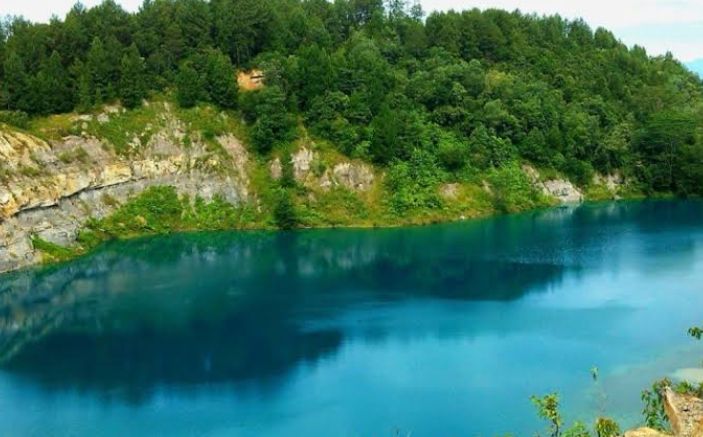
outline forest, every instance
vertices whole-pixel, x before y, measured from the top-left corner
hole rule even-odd
[[[544,170],[562,173],[581,186],[587,186],[596,174],[620,173],[633,181],[642,194],[703,195],[703,82],[671,55],[652,57],[641,46],[627,47],[605,28],[592,29],[585,21],[496,10],[472,10],[425,13],[418,3],[399,0],[145,0],[138,12],[128,13],[111,0],[89,9],[77,3],[64,18],[55,17],[48,23],[31,23],[19,17],[6,18],[0,26],[0,119],[8,123],[49,114],[88,110],[115,101],[134,109],[155,93],[172,93],[180,106],[189,107],[205,102],[240,113],[247,124],[252,147],[263,156],[295,139],[302,130],[333,144],[343,154],[390,168],[392,181],[417,180],[440,171],[460,179],[525,160]],[[267,86],[250,93],[237,89],[236,70],[261,69]]]

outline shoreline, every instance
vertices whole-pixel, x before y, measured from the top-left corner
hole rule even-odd
[[[460,218],[448,218],[444,220],[430,220],[423,222],[409,221],[392,224],[368,225],[361,224],[299,227],[293,229],[282,229],[271,226],[225,229],[185,229],[174,232],[133,234],[102,240],[96,245],[86,249],[72,248],[63,248],[72,252],[72,256],[61,259],[51,259],[51,254],[38,248],[45,256],[49,254],[49,259],[45,259],[39,262],[27,265],[17,269],[0,272],[0,277],[29,270],[60,266],[91,255],[107,244],[129,241],[183,235],[214,234],[243,233],[265,233],[269,234],[282,233],[296,233],[321,230],[355,230],[359,231],[413,229],[436,226],[466,223],[499,218],[539,213],[551,210],[572,209],[607,203],[617,204],[635,202],[698,201],[702,200],[697,198],[681,198],[673,196],[659,196],[647,197],[633,196],[624,198],[605,200],[588,200],[578,203],[565,203],[556,205],[536,207],[517,212],[503,213],[498,212],[480,213],[470,217]]]

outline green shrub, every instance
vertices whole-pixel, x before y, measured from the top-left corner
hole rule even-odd
[[[438,187],[442,180],[442,173],[433,156],[429,153],[417,148],[412,154],[410,161],[396,161],[389,167],[386,182],[386,187],[389,193],[391,209],[397,214],[402,214],[413,209],[436,209],[442,207],[442,202],[438,192]]]
[[[168,233],[178,230],[181,226],[184,209],[174,187],[156,186],[148,188],[135,198],[123,205],[112,216],[91,225],[94,229],[113,237],[129,235],[152,233]]]
[[[620,435],[621,431],[619,426],[616,422],[609,418],[600,417],[596,420],[595,429],[597,437],[615,437]]]
[[[197,196],[193,202],[186,196],[180,197],[173,186],[154,186],[147,189],[118,208],[112,215],[100,220],[92,220],[87,223],[87,231],[79,236],[79,243],[93,247],[94,240],[128,237],[147,234],[162,234],[190,230],[222,230],[244,228],[256,223],[257,217],[248,207],[240,207],[233,205],[220,196],[216,196],[209,202]],[[112,201],[111,197],[104,197],[102,201]]]
[[[490,184],[493,193],[494,201],[494,207],[497,211],[505,213],[510,213],[522,211],[540,206],[547,205],[548,201],[536,189],[517,163],[514,162],[502,167],[491,170],[487,179]]]
[[[35,235],[31,237],[32,244],[35,250],[39,251],[45,255],[45,260],[51,262],[59,262],[71,260],[81,253],[76,249],[64,247],[44,240]]]
[[[0,123],[4,123],[21,129],[27,129],[29,125],[29,117],[27,113],[22,111],[0,111]]]

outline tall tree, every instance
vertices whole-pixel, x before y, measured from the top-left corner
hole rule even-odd
[[[86,66],[91,76],[92,91],[94,95],[94,102],[100,103],[109,98],[114,85],[111,81],[113,67],[110,63],[110,58],[104,46],[103,42],[99,37],[95,37],[92,42],[89,50],[87,56]]]
[[[185,108],[189,108],[194,106],[205,97],[205,85],[199,72],[196,70],[191,61],[185,61],[180,68],[176,78],[177,94],[177,98],[179,105]]]
[[[237,105],[238,95],[238,85],[235,70],[229,58],[218,50],[211,50],[207,52],[206,67],[206,77],[207,75],[206,89],[210,100],[221,107],[226,108],[233,108]]]
[[[251,59],[263,49],[273,37],[271,33],[271,28],[273,17],[271,2],[256,0],[212,0],[212,5],[214,17],[214,28],[218,46],[234,60],[237,65],[242,65]]]
[[[16,109],[23,110],[30,112],[27,105],[28,77],[23,61],[16,52],[10,51],[7,56],[3,65],[4,77],[3,85],[6,95],[8,109]]]
[[[123,105],[128,108],[133,108],[141,105],[142,100],[146,97],[146,78],[144,61],[140,54],[136,44],[132,44],[122,58],[120,66],[120,97]]]
[[[60,54],[55,50],[48,60],[44,62],[40,73],[45,76],[46,86],[46,92],[43,97],[46,101],[47,108],[47,112],[56,113],[67,112],[71,110],[74,106],[73,94],[70,83],[70,78],[65,68],[64,68]]]
[[[79,111],[86,112],[94,105],[95,101],[94,85],[93,85],[91,72],[85,64],[78,59],[71,67],[71,73],[75,80],[74,93],[76,106]]]

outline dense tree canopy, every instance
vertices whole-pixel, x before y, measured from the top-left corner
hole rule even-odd
[[[703,195],[703,83],[671,56],[651,57],[640,47],[628,48],[605,29],[592,30],[585,22],[496,10],[434,13],[426,17],[417,3],[398,0],[146,0],[137,14],[126,13],[113,0],[90,9],[77,4],[63,20],[55,19],[47,24],[32,24],[18,17],[0,24],[0,103],[5,109],[44,114],[83,109],[120,98],[127,107],[137,106],[148,93],[175,88],[179,103],[188,107],[206,101],[227,109],[239,105],[251,126],[253,142],[262,153],[293,138],[297,119],[315,135],[333,142],[343,153],[385,164],[410,160],[419,149],[450,173],[499,167],[521,158],[565,173],[585,185],[595,172],[623,171],[641,182],[644,190]],[[235,69],[263,68],[268,87],[256,92],[237,92]]]

